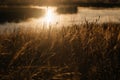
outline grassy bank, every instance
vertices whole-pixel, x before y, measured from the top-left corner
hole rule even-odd
[[[86,24],[77,25],[73,25],[70,27],[63,27],[59,28],[51,27],[48,29],[40,28],[34,29],[36,28],[30,28],[26,29],[22,28],[17,28],[12,30],[6,29],[4,29],[4,33],[0,33],[0,79],[3,80],[119,80],[120,78],[120,24],[106,23],[102,24],[88,23]]]

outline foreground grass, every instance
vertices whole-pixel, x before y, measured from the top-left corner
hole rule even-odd
[[[9,29],[5,29],[4,31],[5,32],[0,34],[0,80],[119,80],[120,78],[120,24],[115,24],[109,23],[103,24],[99,24],[89,23],[91,24],[74,25],[70,27],[52,28],[51,26],[50,29],[40,29],[30,28],[26,29],[20,28],[14,29],[10,31]]]

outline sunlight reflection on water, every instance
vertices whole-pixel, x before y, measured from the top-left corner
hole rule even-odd
[[[48,25],[46,26],[51,25],[62,25],[66,26],[74,24],[80,24],[85,22],[85,19],[90,22],[95,22],[97,18],[98,19],[100,17],[99,21],[98,22],[98,23],[111,22],[115,22],[120,23],[120,13],[119,15],[120,11],[120,8],[103,9],[98,9],[84,8],[80,7],[78,8],[78,12],[74,14],[58,14],[56,11],[56,7],[46,7],[46,13],[44,17],[42,18],[37,19],[38,22],[39,20],[40,24],[42,20],[42,23]]]
[[[37,20],[33,19],[35,20],[32,20],[33,21],[36,20],[34,21],[40,23],[42,23],[42,25],[48,28],[49,26],[55,24],[53,25],[57,24],[59,17],[59,16],[56,12],[55,10],[57,9],[54,7],[46,7],[44,8],[46,13],[45,14],[42,18],[36,19]]]
[[[48,28],[50,24],[55,22],[55,17],[56,19],[55,15],[56,16],[54,9],[50,7],[47,7],[46,9],[46,13],[44,17],[43,16],[43,21],[47,26]]]
[[[19,26],[17,25],[21,26],[22,25],[32,27],[32,26],[37,27],[45,27],[49,28],[49,26],[54,26],[56,27],[59,26],[57,27],[62,26],[67,26],[75,24],[79,24],[77,25],[84,23],[85,23],[85,19],[89,22],[95,22],[99,17],[100,15],[100,18],[98,22],[98,23],[111,22],[115,22],[120,23],[120,8],[107,8],[101,9],[95,8],[97,9],[90,8],[78,7],[78,12],[73,14],[70,14],[69,12],[66,14],[58,14],[56,11],[57,7],[41,7],[37,6],[37,7],[32,6],[31,8],[35,8],[44,9],[45,11],[45,15],[39,18],[31,18],[26,21],[24,21],[17,23],[12,22],[8,23],[10,22],[3,24],[5,25],[0,24],[0,25],[5,26],[13,26],[14,23],[14,26]]]

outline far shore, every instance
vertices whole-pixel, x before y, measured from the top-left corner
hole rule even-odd
[[[62,6],[60,5],[67,6],[74,6],[87,7],[103,7],[107,8],[120,7],[120,3],[85,3],[75,2],[71,2],[67,3],[69,2],[65,2],[63,3],[0,3],[0,7],[3,6],[32,6],[30,5],[35,6]]]

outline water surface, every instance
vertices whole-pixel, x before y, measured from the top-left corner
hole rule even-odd
[[[58,26],[66,26],[74,24],[81,24],[87,22],[85,21],[91,22],[95,22],[97,21],[98,23],[111,22],[116,23],[120,23],[120,8],[96,8],[88,7],[90,8],[84,7],[77,7],[77,11],[74,12],[74,9],[71,8],[73,10],[71,14],[71,12],[70,9],[65,9],[63,13],[61,11],[61,13],[57,11],[60,8],[56,7],[38,7],[40,6],[34,7],[35,6],[31,7],[26,7],[28,8],[24,7],[20,8],[15,7],[11,9],[6,9],[0,8],[0,12],[3,12],[1,13],[0,14],[0,26],[11,26],[15,25],[30,26],[47,26],[51,25]]]

